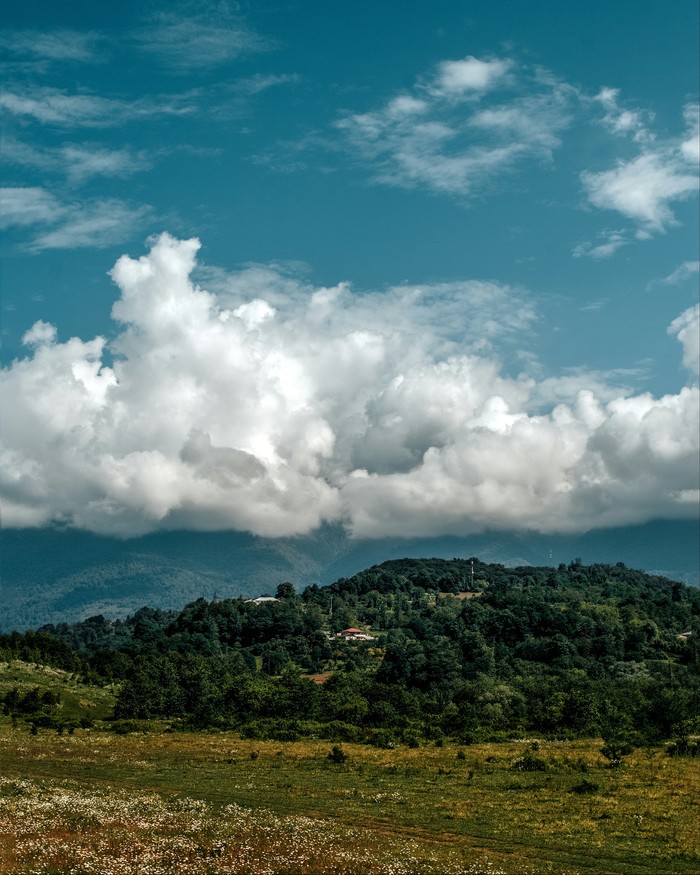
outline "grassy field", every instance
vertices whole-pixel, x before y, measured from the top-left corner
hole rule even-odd
[[[660,751],[637,751],[620,770],[606,768],[594,742],[542,744],[537,754],[548,763],[544,772],[516,772],[511,768],[528,744],[480,745],[467,748],[462,759],[454,746],[385,751],[345,744],[346,761],[340,765],[328,760],[328,743],[253,742],[225,734],[159,734],[118,736],[78,729],[71,737],[40,729],[38,736],[3,724],[0,737],[0,872],[201,873],[499,872],[510,873],[697,873],[700,869],[698,846],[697,762],[667,757]],[[588,792],[574,792],[585,780]]]
[[[47,666],[30,664],[17,660],[10,662],[0,662],[0,697],[4,695],[13,688],[17,688],[20,694],[25,694],[30,690],[38,687],[41,693],[49,691],[60,695],[61,701],[58,711],[59,716],[66,720],[78,720],[83,717],[91,719],[102,719],[109,716],[114,708],[115,696],[111,690],[81,683],[67,672]]]
[[[663,749],[637,750],[616,770],[599,754],[600,740],[559,743],[541,741],[536,751],[528,741],[486,745],[380,749],[344,744],[345,762],[329,760],[330,742],[270,742],[241,739],[233,734],[152,732],[117,735],[98,729],[76,729],[72,735],[42,728],[33,736],[21,721],[14,729],[8,718],[0,718],[0,873],[89,873],[135,875],[306,873],[473,873],[517,875],[606,873],[624,875],[697,875],[700,869],[698,760],[668,757]],[[109,692],[85,687],[47,671],[44,684],[68,684],[74,698],[65,708],[86,708],[99,717],[109,706]],[[37,685],[42,670],[14,665],[0,674],[0,688],[7,686],[7,671],[24,672],[24,683]],[[542,771],[518,771],[517,761],[528,753],[545,763]]]

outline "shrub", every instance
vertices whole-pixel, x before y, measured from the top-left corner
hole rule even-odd
[[[695,757],[700,756],[700,742],[696,741],[692,741],[687,737],[683,736],[678,738],[667,747],[667,754],[670,756],[680,756]]]
[[[39,728],[58,729],[58,727],[62,725],[57,719],[47,714],[40,714],[32,719],[33,724]]]
[[[303,728],[298,720],[284,720],[271,718],[247,721],[240,729],[241,737],[260,740],[296,741],[303,735]]]
[[[111,722],[110,730],[115,734],[120,735],[126,735],[132,733],[139,732],[145,734],[153,730],[153,725],[143,721],[123,719],[125,720],[116,720]]]
[[[571,787],[571,792],[579,794],[586,794],[595,793],[599,790],[599,786],[595,783],[585,779],[578,784]]]
[[[371,736],[371,743],[376,747],[384,749],[392,749],[396,747],[397,743],[396,737],[394,735],[390,730],[384,729],[379,729]]]
[[[404,744],[411,748],[415,749],[420,747],[420,739],[418,733],[414,730],[405,730],[402,735],[402,740]]]
[[[346,723],[342,721],[332,721],[321,727],[321,733],[323,737],[335,742],[361,742],[365,740],[365,732],[361,727]]]
[[[639,738],[633,733],[614,734],[604,739],[605,743],[601,749],[601,753],[608,759],[610,768],[618,768],[622,763],[623,757],[631,754],[638,745]]]
[[[328,755],[328,759],[335,763],[340,764],[344,763],[348,757],[347,755],[340,746],[334,745]]]
[[[291,742],[300,740],[301,734],[301,729],[296,721],[289,721],[291,722],[280,725],[274,726],[271,731],[269,737],[274,740],[279,741],[286,741]]]
[[[527,772],[546,771],[547,765],[544,760],[534,755],[531,751],[527,751],[524,755],[516,759],[511,766],[511,771],[523,771]]]

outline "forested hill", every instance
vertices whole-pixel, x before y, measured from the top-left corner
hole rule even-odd
[[[292,580],[301,589],[311,583],[327,584],[390,558],[433,556],[445,558],[479,556],[483,561],[511,566],[554,566],[579,555],[586,564],[623,562],[651,573],[699,586],[700,529],[696,520],[659,520],[639,525],[567,535],[546,535],[534,532],[492,531],[461,537],[353,539],[340,525],[326,525],[304,537],[270,539],[239,532],[164,531],[124,541],[70,529],[0,529],[0,632],[37,627],[45,623],[73,622],[99,614],[110,618],[125,617],[144,606],[178,610],[198,596],[228,598],[259,595],[284,580]]]
[[[0,636],[0,658],[44,662],[79,673],[97,683],[123,681],[115,714],[122,717],[185,719],[188,725],[228,727],[278,737],[308,733],[371,740],[380,730],[399,740],[446,733],[465,738],[531,731],[575,735],[622,731],[652,738],[699,731],[700,590],[619,565],[583,565],[579,560],[556,568],[508,568],[475,560],[409,559],[386,562],[326,587],[310,586],[298,594],[290,582],[281,583],[269,600],[196,600],[179,612],[143,608],[125,621],[95,617],[73,625],[44,626],[38,631]],[[313,684],[304,674],[321,674],[324,684]],[[356,635],[338,635],[353,626]]]

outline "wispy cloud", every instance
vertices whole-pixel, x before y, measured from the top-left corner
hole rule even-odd
[[[670,153],[663,151],[646,153],[629,162],[619,162],[615,168],[600,172],[583,172],[582,178],[590,203],[598,208],[617,211],[639,224],[642,235],[663,231],[676,222],[670,203],[688,198],[698,191],[698,176],[685,162],[680,160],[675,151]]]
[[[136,35],[137,44],[173,71],[183,73],[209,69],[229,62],[243,56],[271,48],[271,43],[251,29],[244,19],[227,3],[186,3],[169,10],[155,13],[150,20]]]
[[[607,87],[603,87],[593,100],[604,108],[605,114],[601,120],[602,124],[615,134],[625,136],[630,135],[636,142],[649,142],[655,138],[648,125],[654,121],[654,113],[638,108],[629,108],[621,107],[619,102],[620,90]]]
[[[80,182],[92,177],[99,176],[125,178],[149,168],[152,163],[151,159],[144,150],[134,151],[127,148],[121,149],[108,149],[95,144],[66,145],[60,149],[61,157],[65,164],[67,174],[70,180]]]
[[[233,85],[233,89],[245,95],[255,95],[275,87],[286,85],[297,84],[301,81],[301,77],[297,74],[267,74],[259,73],[247,78],[239,80]]]
[[[700,164],[700,104],[696,103],[689,103],[684,108],[684,119],[686,123],[686,133],[680,145],[680,151],[684,158],[690,163],[696,165]]]
[[[0,190],[0,227],[5,228],[30,226],[58,221],[62,216],[64,211],[58,200],[51,194],[42,188],[38,187],[5,187]]]
[[[372,167],[376,182],[410,188],[419,187],[463,197],[474,194],[496,178],[527,159],[549,160],[560,142],[560,134],[569,124],[572,89],[540,71],[530,72],[515,65],[509,58],[483,61],[470,57],[460,61],[444,61],[426,81],[419,81],[411,91],[396,95],[382,107],[372,112],[348,114],[337,122],[337,127],[347,138],[354,151]],[[481,100],[488,92],[491,100],[488,107],[481,107]],[[500,94],[500,100],[493,103],[494,93]]]
[[[660,281],[667,285],[674,285],[682,283],[700,272],[700,261],[685,261],[670,274]]]
[[[700,304],[696,304],[684,312],[672,322],[668,329],[668,333],[676,336],[683,346],[683,363],[686,368],[697,377],[700,376]]]
[[[14,116],[64,127],[111,127],[121,125],[128,120],[166,115],[186,115],[195,111],[196,92],[180,95],[169,95],[128,101],[85,93],[68,93],[59,89],[47,87],[39,87],[31,89],[18,89],[0,94],[0,107]]]
[[[684,112],[687,128],[682,137],[660,141],[645,127],[639,114],[633,114],[623,123],[624,115],[617,110],[616,91],[607,100],[606,117],[618,133],[633,133],[641,152],[630,160],[619,160],[613,168],[601,171],[583,171],[581,178],[589,203],[599,208],[618,212],[637,223],[637,238],[643,239],[666,230],[677,222],[672,207],[676,202],[690,198],[698,192],[698,167],[697,163],[698,119],[697,106],[687,105]]]
[[[135,234],[140,234],[151,211],[149,206],[134,207],[118,199],[99,199],[80,202],[62,202],[56,196],[42,188],[34,187],[0,188],[0,228],[35,228],[34,237],[24,245],[26,250],[34,253],[49,249],[100,248],[124,242]]]
[[[143,150],[134,151],[128,148],[110,149],[95,143],[67,144],[54,149],[33,147],[26,143],[10,138],[5,138],[0,147],[0,155],[4,162],[51,173],[64,174],[71,183],[78,184],[95,177],[109,177],[126,178],[151,167],[153,159]]]
[[[610,257],[621,248],[628,245],[632,242],[631,236],[626,230],[609,230],[607,229],[600,232],[593,243],[589,241],[577,244],[572,251],[573,257],[578,257],[587,256],[596,259],[605,259]]]
[[[81,62],[93,62],[103,60],[106,40],[103,34],[92,31],[79,31],[68,29],[41,30],[37,29],[6,29],[0,36],[0,48],[11,56],[30,57],[39,60]]]
[[[653,279],[647,285],[647,291],[660,286],[673,286],[683,284],[688,280],[695,277],[700,271],[700,261],[694,260],[689,260],[684,262],[665,277]]]
[[[133,207],[118,199],[100,199],[69,207],[58,226],[39,234],[27,247],[34,252],[51,249],[101,248],[121,243],[140,233],[152,211],[148,205]]]

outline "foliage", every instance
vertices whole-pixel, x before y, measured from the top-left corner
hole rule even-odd
[[[604,736],[611,763],[626,755],[620,746],[622,735],[637,745],[691,732],[697,726],[700,695],[700,591],[619,565],[583,565],[578,560],[558,568],[511,568],[472,560],[406,559],[384,563],[326,587],[312,586],[298,594],[290,582],[280,583],[273,601],[197,599],[178,612],[144,608],[122,621],[96,616],[76,624],[47,625],[36,631],[0,636],[0,658],[54,666],[98,685],[120,684],[114,715],[117,719],[176,720],[191,728],[236,728],[254,737],[285,738],[319,734],[334,740],[363,740],[378,744],[419,744],[449,736],[466,743],[531,734],[559,737]],[[372,641],[344,641],[334,634],[350,624],[369,630]],[[325,683],[315,684],[305,674],[322,675]]]
[[[328,755],[328,759],[333,762],[337,764],[343,764],[348,759],[347,755],[341,747],[335,744]]]
[[[597,793],[600,789],[599,785],[594,782],[584,779],[579,783],[571,787],[571,792],[578,794],[590,794]]]
[[[700,743],[697,739],[692,740],[685,736],[678,738],[667,747],[667,754],[670,756],[677,756],[696,757],[700,756]]]
[[[531,751],[528,751],[514,761],[511,767],[513,771],[536,772],[547,771],[547,763],[542,758],[538,757]]]
[[[600,751],[609,761],[610,768],[615,768],[621,765],[624,757],[632,753],[638,744],[638,739],[632,734],[621,731],[616,731],[612,734],[604,738],[604,744]]]

